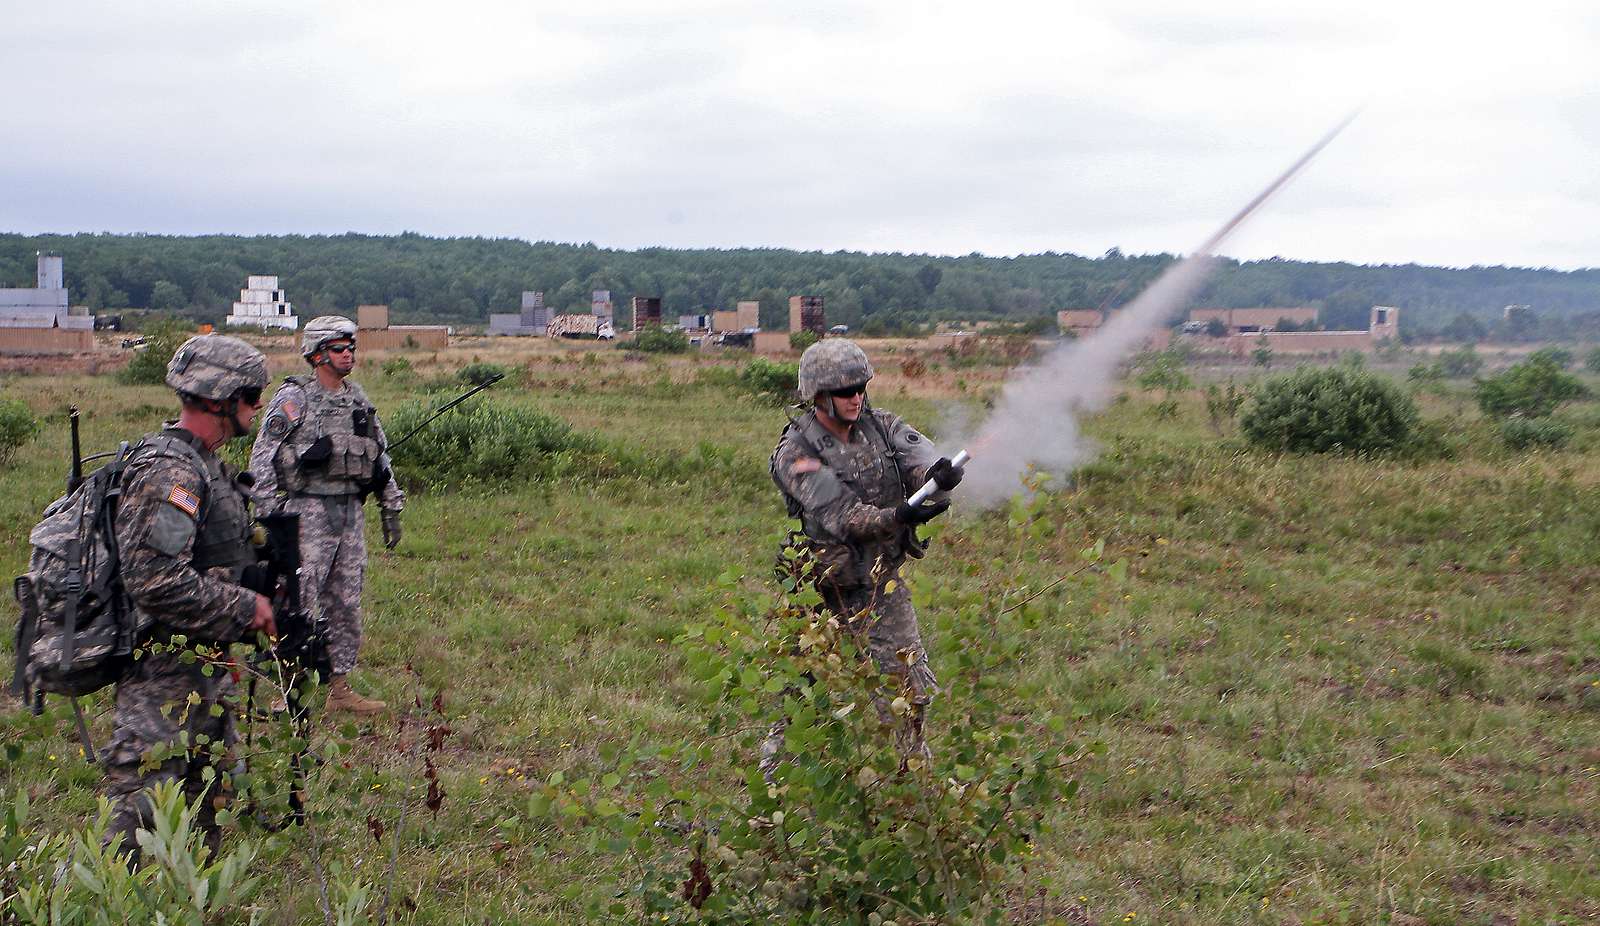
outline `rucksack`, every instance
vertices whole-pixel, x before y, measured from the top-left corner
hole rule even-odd
[[[13,690],[37,709],[45,692],[73,697],[89,694],[117,681],[130,660],[139,630],[135,609],[122,583],[114,527],[124,469],[135,447],[124,443],[112,461],[90,475],[74,490],[51,503],[28,537],[32,548],[28,574],[15,579],[14,590],[21,614],[17,628]]]

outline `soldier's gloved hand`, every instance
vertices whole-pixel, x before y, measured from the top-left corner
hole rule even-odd
[[[401,510],[385,508],[381,512],[381,522],[384,546],[391,550],[397,546],[402,537],[401,516]]]
[[[961,482],[964,476],[964,466],[955,466],[949,458],[942,457],[927,469],[927,478],[932,479],[941,491],[949,491],[955,489]]]
[[[902,524],[909,526],[915,526],[924,524],[946,511],[950,506],[950,502],[946,501],[926,503],[914,506],[907,501],[900,504],[895,511],[895,519]]]

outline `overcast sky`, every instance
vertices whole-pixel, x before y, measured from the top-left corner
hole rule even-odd
[[[1299,179],[1222,249],[1233,257],[1571,267],[1600,266],[1600,3],[1541,0],[1496,4],[1283,0],[807,3],[644,0],[197,3],[0,0],[0,67],[8,105],[0,130],[0,231],[201,233],[395,233],[504,236],[630,247],[761,246],[966,254],[1188,251],[1352,108],[1362,114]]]

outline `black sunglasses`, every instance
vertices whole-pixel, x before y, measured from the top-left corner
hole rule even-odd
[[[263,389],[259,387],[244,387],[238,390],[238,397],[247,404],[254,406],[260,404]]]
[[[866,390],[867,386],[866,382],[838,389],[828,390],[828,394],[836,398],[851,398],[863,394]]]
[[[329,353],[336,354],[342,354],[348,352],[355,352],[356,346],[352,344],[350,345],[331,345],[325,348]]]

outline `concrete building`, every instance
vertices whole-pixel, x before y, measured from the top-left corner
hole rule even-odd
[[[1374,351],[1385,341],[1399,338],[1398,320],[1400,309],[1389,306],[1374,306],[1370,309],[1368,330],[1312,331],[1265,331],[1243,332],[1228,336],[1227,343],[1229,350],[1237,356],[1247,356],[1264,342],[1274,352],[1295,353],[1340,353],[1348,351]]]
[[[226,317],[226,325],[253,326],[263,329],[280,328],[292,331],[299,329],[299,320],[279,285],[279,277],[275,275],[252,275],[247,277],[247,285],[241,292],[240,299],[233,304],[231,313]]]
[[[53,253],[37,252],[35,287],[22,288],[0,288],[0,354],[49,354],[86,352],[94,349],[94,317],[85,309],[70,306],[68,292],[64,285],[62,257]]]
[[[69,303],[69,294],[64,285],[62,257],[52,252],[36,252],[36,286],[27,288],[0,288],[0,328],[66,329],[93,331],[95,318],[82,309],[75,310]]]
[[[1228,335],[1266,331],[1280,331],[1285,322],[1301,327],[1316,324],[1318,317],[1318,309],[1308,307],[1278,308],[1263,307],[1259,308],[1198,308],[1190,311],[1189,318],[1190,323],[1204,325],[1214,320],[1220,321],[1226,326]]]
[[[1105,320],[1105,313],[1099,310],[1083,309],[1069,309],[1057,311],[1058,328],[1061,334],[1071,333],[1080,337],[1093,332],[1103,325]]]
[[[416,325],[389,325],[389,306],[385,304],[357,306],[357,344],[365,351],[404,348],[442,349],[448,346],[449,326]]]
[[[544,301],[544,293],[540,291],[524,291],[521,295],[521,309],[519,313],[491,314],[488,334],[494,336],[545,336],[547,326],[552,316]]]

